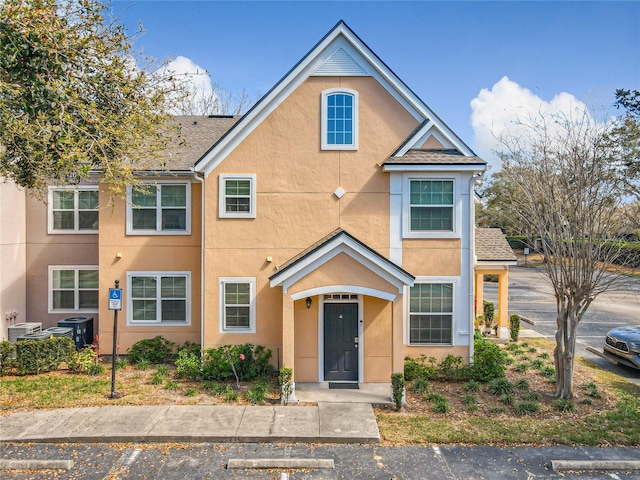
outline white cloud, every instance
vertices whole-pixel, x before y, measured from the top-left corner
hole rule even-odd
[[[182,56],[178,56],[162,69],[164,73],[170,72],[178,78],[182,78],[188,83],[189,99],[178,111],[172,112],[180,114],[188,113],[193,114],[198,114],[213,113],[200,111],[203,105],[207,105],[217,96],[214,84],[206,69],[201,67],[187,57]]]
[[[474,149],[478,155],[497,167],[498,162],[493,151],[499,146],[499,137],[517,134],[522,127],[518,125],[518,121],[534,116],[543,115],[564,115],[568,118],[574,118],[578,115],[583,115],[587,110],[587,105],[569,93],[561,92],[548,102],[544,100],[526,88],[504,76],[490,89],[482,89],[476,98],[471,101],[471,124],[474,131]]]

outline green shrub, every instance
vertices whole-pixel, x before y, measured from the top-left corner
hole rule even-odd
[[[117,358],[116,361],[116,369],[123,369],[127,367],[128,363],[125,359],[119,358]]]
[[[517,342],[519,338],[521,318],[518,314],[511,314],[509,320],[509,325],[510,337],[513,342]]]
[[[537,353],[537,348],[535,346],[531,346],[528,348],[528,352],[531,353]]]
[[[515,382],[515,387],[519,390],[528,390],[530,387],[530,383],[525,379],[520,379]]]
[[[230,388],[225,392],[224,397],[225,402],[231,403],[232,402],[237,402],[239,397],[239,393]]]
[[[438,372],[445,381],[459,381],[468,376],[468,367],[464,364],[461,356],[456,356],[449,354],[442,361],[438,366]]]
[[[429,389],[429,381],[422,377],[418,377],[412,382],[411,387],[411,391],[415,393],[426,393]]]
[[[426,394],[425,398],[431,402],[434,403],[445,401],[446,401],[446,397],[441,394],[434,392]]]
[[[177,352],[178,354],[182,351],[186,351],[186,353],[192,354],[198,356],[196,357],[201,357],[201,348],[199,344],[193,342],[187,341],[186,340],[185,344],[177,348]]]
[[[492,379],[488,384],[488,391],[491,393],[496,395],[509,394],[514,392],[514,385],[505,378]]]
[[[180,386],[178,382],[169,380],[165,383],[164,387],[166,390],[170,390],[174,391],[179,389]]]
[[[99,363],[95,363],[90,365],[87,369],[87,373],[92,376],[100,375],[104,373],[105,371],[105,366]]]
[[[216,348],[207,349],[204,354],[202,365],[202,374],[204,379],[211,380],[225,381],[234,378],[234,368],[239,380],[246,381],[252,380],[261,377],[265,377],[273,371],[273,368],[269,362],[271,355],[271,351],[262,346],[255,346],[252,344],[248,343],[241,345],[226,345]]]
[[[474,337],[474,363],[468,369],[470,378],[477,381],[486,382],[496,378],[501,378],[505,376],[506,366],[506,355],[498,345],[476,333]]]
[[[5,375],[13,369],[16,364],[15,360],[16,356],[15,345],[11,342],[7,340],[0,342],[0,376]]]
[[[439,413],[444,414],[449,413],[450,409],[448,402],[445,397],[445,399],[441,400],[438,401],[433,404],[433,410],[435,413]]]
[[[154,373],[151,377],[149,383],[152,385],[161,385],[164,381],[166,377],[167,376],[157,373],[159,372],[154,372]]]
[[[52,337],[42,340],[31,340],[19,341],[15,343],[16,355],[16,367],[18,375],[35,374],[57,370],[63,362],[67,364],[73,361],[76,353],[75,343],[70,337]]]
[[[544,362],[543,360],[538,358],[539,359],[535,359],[530,362],[530,366],[535,369],[540,370],[544,367]]]
[[[502,414],[506,412],[506,411],[505,407],[499,406],[493,406],[489,408],[489,412],[492,414]]]
[[[540,374],[545,377],[549,378],[553,377],[555,380],[555,367],[549,366],[545,366],[540,370]]]
[[[191,352],[187,349],[182,349],[178,351],[178,357],[175,361],[176,368],[176,372],[179,377],[194,381],[200,378],[202,373],[202,362],[199,353]]]
[[[576,408],[575,404],[569,400],[563,399],[559,399],[554,402],[554,407],[555,409],[564,413],[571,413],[575,412]]]
[[[129,362],[133,364],[136,364],[143,360],[147,360],[152,364],[160,364],[165,363],[170,360],[173,354],[173,350],[175,343],[168,340],[161,336],[157,336],[151,339],[145,339],[137,342],[130,347],[127,351]]]
[[[499,398],[502,404],[510,406],[515,404],[515,396],[512,394],[504,394]]]
[[[184,393],[184,396],[197,396],[199,393],[197,389],[191,388],[187,388]]]
[[[470,380],[464,384],[463,387],[465,391],[470,392],[479,392],[480,390],[480,385],[477,381],[473,380]]]
[[[593,403],[593,402],[592,398],[586,397],[581,400],[581,404],[588,405],[592,405]]]
[[[493,321],[495,313],[495,306],[493,302],[488,301],[484,300],[486,301],[483,301],[483,312],[485,320],[485,326],[490,327],[493,323]]]
[[[548,352],[543,352],[538,355],[539,358],[544,360],[552,358]]]
[[[600,395],[599,389],[596,383],[592,381],[591,381],[584,383],[582,386],[583,389],[589,397],[597,399],[601,398],[601,393]]]
[[[403,373],[398,372],[391,375],[392,393],[392,397],[397,409],[401,409],[403,404],[403,400],[405,387],[406,383]]]
[[[146,359],[141,360],[135,364],[135,368],[139,370],[150,370],[152,365],[150,361]]]
[[[542,395],[540,393],[534,392],[530,392],[523,396],[524,400],[531,402],[538,402],[542,399]]]
[[[477,402],[478,404],[478,400],[476,396],[472,394],[465,394],[463,397],[463,402],[469,411],[477,411],[478,407]]]
[[[515,370],[520,373],[526,373],[529,369],[529,364],[525,362],[520,362],[522,363],[518,363],[515,367]]]
[[[529,402],[525,401],[519,403],[515,406],[515,410],[517,414],[522,415],[530,414],[539,412],[540,408],[539,404],[534,402]]]
[[[417,358],[408,357],[410,356],[405,357],[404,370],[404,377],[407,382],[411,382],[417,378],[421,377],[427,380],[435,380],[438,375],[438,370],[436,364],[437,360],[433,357],[427,358],[424,354]]]
[[[76,352],[68,364],[69,371],[88,373],[91,368],[98,363],[97,360],[97,355],[95,351],[91,348],[85,348]]]
[[[250,403],[255,404],[263,403],[267,401],[267,395],[268,387],[266,383],[262,382],[258,382],[254,387],[248,390],[246,394],[246,398]]]

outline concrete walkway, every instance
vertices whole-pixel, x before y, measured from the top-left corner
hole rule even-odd
[[[73,443],[125,442],[201,442],[224,443],[263,442],[365,443],[380,442],[380,435],[371,404],[359,403],[336,403],[318,402],[318,406],[180,406],[174,405],[152,406],[116,406],[75,408],[22,412],[0,417],[0,442]]]

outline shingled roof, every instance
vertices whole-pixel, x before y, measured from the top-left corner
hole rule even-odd
[[[182,140],[181,144],[169,150],[167,159],[166,160],[168,169],[174,171],[187,171],[191,169],[199,159],[203,157],[211,148],[241,117],[237,116],[216,115],[208,116],[186,115],[188,116],[174,116],[173,121],[180,123]]]
[[[482,166],[486,165],[486,161],[477,156],[470,156],[464,155],[460,152],[454,149],[411,149],[401,156],[393,156],[388,158],[384,163],[386,165],[452,165],[478,165]]]
[[[476,228],[475,233],[475,249],[478,262],[490,262],[497,263],[502,262],[510,264],[515,264],[517,258],[502,232],[499,228]]]

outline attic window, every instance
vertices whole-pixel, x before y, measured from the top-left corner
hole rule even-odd
[[[356,91],[344,89],[332,89],[322,92],[322,150],[357,150],[358,122],[357,123],[358,103],[358,95]]]

